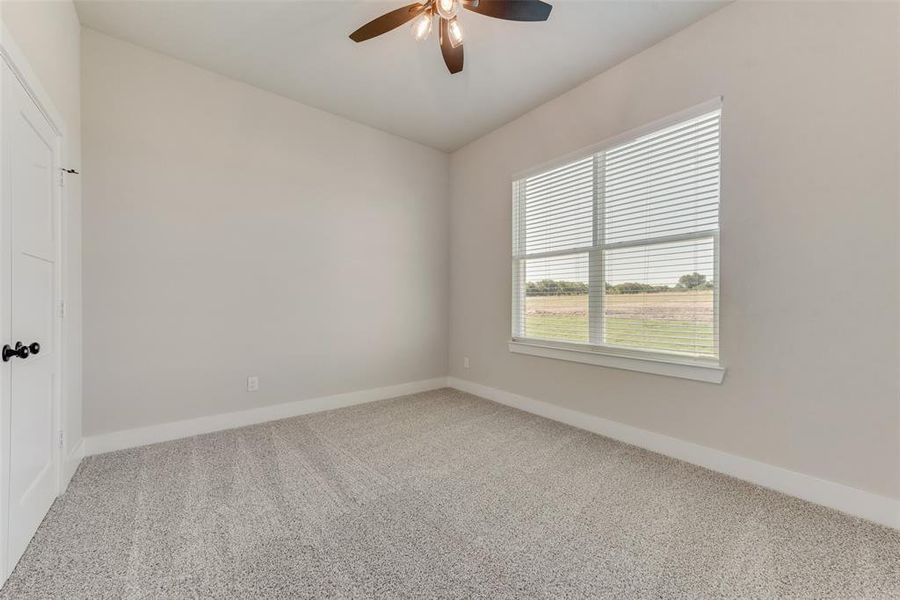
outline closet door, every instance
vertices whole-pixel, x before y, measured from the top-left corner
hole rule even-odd
[[[7,65],[3,62],[2,85],[2,236],[3,263],[0,273],[3,309],[2,362],[4,441],[3,445],[6,476],[6,565],[8,574],[14,568],[56,496],[58,485],[58,437],[56,433],[55,395],[58,343],[56,337],[54,301],[57,278],[57,253],[56,198],[59,174],[55,150],[58,136]]]

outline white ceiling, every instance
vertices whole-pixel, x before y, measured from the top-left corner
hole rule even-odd
[[[655,1],[555,0],[550,20],[544,23],[521,23],[498,20],[463,10],[465,69],[452,77],[444,66],[435,36],[422,43],[414,42],[407,25],[358,45],[346,36],[365,22],[412,0],[350,2],[346,1],[180,0],[76,0],[77,11],[84,25],[250,84],[442,150],[453,151],[722,7],[727,1]]]

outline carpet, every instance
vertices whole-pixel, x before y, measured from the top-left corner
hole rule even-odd
[[[900,598],[900,533],[672,459],[453,390],[446,389],[85,458],[66,493],[57,500],[1,594],[1,598],[616,598]]]

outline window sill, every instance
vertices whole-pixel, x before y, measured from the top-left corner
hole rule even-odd
[[[627,351],[619,352],[613,349],[591,347],[578,348],[541,341],[515,339],[509,342],[509,352],[560,360],[648,373],[718,384],[722,383],[725,372],[724,367],[711,362],[692,361],[663,355],[638,356]]]

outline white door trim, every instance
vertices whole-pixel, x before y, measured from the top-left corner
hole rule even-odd
[[[0,25],[0,55],[50,125],[56,135],[54,154],[54,170],[61,175],[65,159],[66,126],[64,120],[40,82],[25,55],[16,43],[5,25]],[[8,465],[9,447],[9,421],[5,418],[8,413],[2,412],[0,416],[0,454],[3,466],[0,470],[0,586],[9,576],[8,562],[9,474]],[[61,307],[66,296],[65,265],[66,230],[64,205],[65,195],[64,179],[59,179],[59,185],[54,186],[54,203],[57,238],[54,307]],[[54,336],[57,341],[56,370],[53,406],[54,428],[59,434],[62,442],[65,404],[62,397],[65,392],[64,351],[66,346],[65,329],[62,325],[62,313],[58,309],[54,321]],[[74,469],[62,469],[65,449],[62,443],[56,443],[53,456],[58,495],[63,492]],[[3,398],[3,405],[8,406],[9,398]],[[0,145],[0,161],[4,159]],[[0,398],[4,394],[0,386]],[[0,273],[0,284],[4,281]]]
[[[4,23],[0,29],[0,54],[25,88],[27,92],[61,138],[66,139],[66,126],[61,114],[56,108],[48,94],[41,84],[22,51],[16,43]]]

